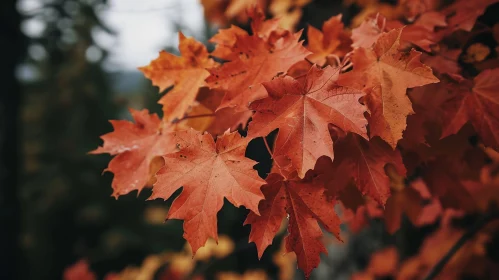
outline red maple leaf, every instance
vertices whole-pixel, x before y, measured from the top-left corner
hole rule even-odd
[[[408,53],[398,51],[402,29],[395,29],[387,33],[383,33],[377,40],[372,49],[359,48],[355,50],[352,60],[354,65],[354,70],[341,76],[339,82],[343,85],[366,89],[368,93],[365,100],[370,112],[369,124],[370,128],[370,137],[379,136],[395,148],[398,141],[402,138],[402,134],[406,127],[406,120],[407,116],[414,113],[409,99],[406,93],[407,89],[440,81],[432,74],[432,70],[419,61],[421,53],[413,50]]]
[[[471,123],[486,145],[499,148],[499,94],[496,92],[499,87],[499,79],[496,78],[499,73],[499,68],[495,69],[485,70],[477,76],[471,81],[455,75],[455,84],[448,83],[450,98],[447,102],[443,103],[441,108],[443,116],[443,126],[442,138],[457,133],[467,122]]]
[[[250,242],[254,242],[257,246],[259,257],[261,257],[265,249],[270,245],[284,218],[289,216],[288,235],[285,240],[287,251],[296,253],[299,268],[303,270],[308,278],[313,269],[319,265],[321,252],[328,254],[321,240],[322,232],[319,223],[328,231],[332,233],[339,239],[340,227],[340,221],[334,210],[335,202],[326,197],[324,185],[321,180],[312,178],[312,175],[302,180],[296,181],[286,181],[280,175],[270,174],[267,179],[267,184],[261,188],[266,198],[259,204],[260,215],[250,212],[244,224],[251,224]]]
[[[400,175],[405,176],[406,170],[399,151],[393,149],[378,137],[376,137],[368,141],[356,135],[350,134],[347,137],[335,143],[336,157],[333,165],[342,170],[341,176],[344,176],[353,178],[358,188],[363,195],[367,195],[377,201],[380,205],[384,206],[390,194],[390,180],[385,171],[386,164],[392,164]],[[343,164],[350,167],[341,169]],[[342,188],[333,183],[340,191]],[[334,182],[339,179],[334,178],[330,178]],[[341,182],[345,182],[344,178],[340,178]]]
[[[212,53],[213,56],[227,60],[231,60],[232,59],[237,58],[237,54],[232,51],[233,47],[236,43],[239,36],[240,37],[249,36],[247,32],[241,28],[231,24],[230,28],[224,29],[220,29],[213,37],[209,39],[209,42],[216,44],[215,50]]]
[[[394,247],[373,255],[366,271],[351,276],[356,279],[419,277],[437,263],[463,233],[451,227],[450,219],[491,212],[493,203],[498,203],[499,96],[498,63],[499,24],[491,19],[497,0],[455,1],[422,0],[378,1],[355,1],[360,10],[352,21],[353,30],[344,27],[339,14],[323,23],[322,31],[310,26],[307,31],[307,48],[302,46],[302,32],[293,33],[281,27],[295,25],[301,16],[318,7],[309,0],[229,0],[218,3],[202,0],[207,14],[225,24],[250,20],[244,28],[234,26],[220,31],[209,40],[217,47],[211,55],[203,44],[180,34],[180,57],[162,51],[160,57],[141,69],[161,91],[170,90],[160,101],[164,112],[163,120],[147,111],[131,111],[135,122],[112,121],[115,131],[103,136],[104,145],[90,153],[109,153],[115,156],[106,170],[113,172],[113,195],[118,196],[154,183],[151,199],[169,199],[178,192],[166,218],[183,220],[184,234],[194,253],[210,238],[218,239],[217,215],[226,199],[235,206],[243,206],[250,210],[245,223],[251,225],[250,241],[255,242],[260,258],[280,229],[287,225],[288,234],[283,243],[287,251],[296,253],[298,264],[308,278],[320,261],[320,253],[327,253],[322,228],[339,238],[340,220],[335,212],[335,205],[340,207],[341,219],[355,234],[373,219],[383,220],[389,234],[403,228],[402,218],[406,216],[415,227],[441,223],[446,232],[425,239],[423,251],[409,259],[399,258]],[[440,276],[455,279],[474,270],[488,271],[483,242],[490,240],[490,231],[483,231],[458,253],[448,263]],[[255,169],[256,162],[245,157],[249,141],[259,137],[269,138],[272,134],[274,143],[264,143],[274,164],[266,181],[260,178]],[[445,215],[451,208],[459,210],[460,215]],[[75,267],[86,273],[89,267],[84,264]],[[279,15],[280,19],[265,19],[268,14]],[[424,53],[416,52],[412,47],[422,49]],[[484,261],[477,269],[473,264]],[[244,138],[236,130],[248,134]],[[219,65],[212,57],[222,60]]]
[[[209,56],[206,46],[192,38],[187,38],[181,33],[179,33],[179,48],[181,57],[162,51],[157,59],[154,60],[147,66],[139,68],[147,78],[151,80],[153,84],[159,87],[160,93],[171,86],[175,86],[157,102],[163,105],[164,120],[169,121],[174,119],[183,117],[196,98],[199,88],[205,85],[205,79],[209,76],[209,72],[205,69],[217,65]]]
[[[247,31],[237,26],[231,25],[230,28],[225,29],[221,29],[208,41],[217,45],[212,54],[213,56],[228,60],[238,59],[239,53],[233,51],[233,49],[239,38],[250,37]],[[264,41],[269,41],[270,37],[278,37],[287,32],[279,27],[279,19],[275,19],[265,20],[265,15],[259,6],[253,6],[252,8],[248,8],[246,12],[251,22],[251,30],[254,35],[264,39]]]
[[[251,102],[260,99],[265,98],[267,95],[261,83],[271,80],[275,76],[280,73],[286,72],[292,65],[306,57],[309,53],[298,40],[300,33],[294,34],[287,32],[270,45],[266,40],[255,35],[251,36],[242,36],[234,35],[237,37],[236,42],[232,49],[233,53],[238,54],[238,57],[226,63],[220,67],[210,69],[211,76],[206,79],[208,85],[212,88],[222,89],[226,92],[219,109],[227,107],[238,107],[242,110],[246,109]]]
[[[336,81],[339,74],[339,69],[328,67],[324,69],[314,66],[309,71],[304,79],[298,80],[288,76],[280,77],[264,84],[269,94],[267,98],[254,102],[250,107],[256,112],[249,126],[248,137],[254,137],[265,136],[279,127],[279,132],[275,143],[274,158],[285,157],[290,159],[299,176],[303,177],[308,170],[313,168],[318,158],[322,156],[334,157],[333,150],[333,142],[329,134],[328,124],[332,124],[347,132],[353,132],[365,136],[365,129],[366,121],[364,115],[365,109],[358,101],[363,94],[360,90],[336,85]]]
[[[326,58],[331,55],[343,56],[351,50],[351,41],[348,34],[344,29],[344,24],[341,22],[342,14],[332,17],[323,23],[322,32],[314,27],[309,25],[307,32],[308,44],[307,48],[313,53],[306,58],[312,62],[322,66],[326,63]]]
[[[217,240],[217,213],[222,207],[224,198],[236,206],[244,206],[258,214],[258,202],[264,198],[259,188],[265,183],[253,168],[256,162],[244,157],[247,143],[247,139],[242,138],[237,132],[224,134],[217,139],[216,144],[211,134],[202,134],[192,129],[184,132],[173,133],[180,151],[164,156],[165,166],[156,173],[157,181],[153,187],[153,193],[149,199],[161,198],[167,200],[181,187],[184,189],[169,208],[168,219],[179,219],[184,220],[184,237],[190,244],[194,253],[211,237]]]
[[[94,154],[108,153],[115,156],[110,162],[108,168],[104,171],[109,171],[114,174],[114,178],[112,182],[113,196],[117,197],[138,189],[139,193],[158,169],[152,166],[155,158],[174,151],[175,147],[175,143],[170,133],[173,127],[162,127],[159,117],[155,114],[149,114],[147,109],[140,111],[129,109],[136,123],[122,120],[114,120],[110,121],[114,128],[114,131],[102,136],[104,145],[89,153]]]

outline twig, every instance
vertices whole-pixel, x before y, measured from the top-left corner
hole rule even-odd
[[[499,217],[498,213],[494,211],[490,211],[477,220],[475,224],[466,231],[463,235],[452,247],[442,258],[431,270],[428,274],[423,280],[430,280],[435,279],[436,276],[442,271],[445,266],[458,251],[462,246],[474,236],[477,232],[494,219],[498,219]]]

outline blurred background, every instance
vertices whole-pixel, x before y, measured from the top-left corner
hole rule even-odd
[[[188,280],[201,273],[207,279],[303,279],[292,257],[282,256],[279,242],[275,242],[259,262],[254,244],[247,244],[249,226],[241,226],[247,212],[226,203],[219,215],[219,232],[222,236],[218,247],[211,244],[193,260],[184,244],[181,221],[164,221],[170,202],[145,201],[149,194],[146,190],[137,197],[134,193],[115,199],[111,197],[111,173],[102,173],[110,158],[106,156],[88,156],[88,152],[101,144],[99,136],[112,130],[109,119],[129,119],[128,108],[146,108],[159,113],[158,90],[136,69],[149,63],[163,49],[177,54],[178,30],[204,43],[226,23],[213,16],[207,19],[203,5],[211,1],[182,0],[1,0],[0,5],[0,69],[2,85],[0,105],[0,144],[1,148],[0,189],[0,279],[67,279],[68,268],[82,279],[177,279],[170,268],[185,272]],[[346,242],[338,245],[333,237],[328,244],[329,256],[324,256],[320,266],[312,275],[312,279],[348,279],[352,273],[366,267],[371,253],[388,244],[406,244],[409,237],[415,243],[405,245],[408,252],[416,250],[420,230],[408,226],[393,236],[388,235],[379,221],[372,221],[372,225],[355,236],[343,235]],[[349,23],[359,10],[355,3],[325,1],[300,1],[296,26],[298,30],[310,24],[318,28],[331,16],[342,13],[344,22]],[[259,172],[269,168],[268,155],[255,152],[250,156],[261,162]],[[278,240],[285,234],[281,231]]]

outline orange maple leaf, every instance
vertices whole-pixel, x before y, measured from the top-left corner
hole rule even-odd
[[[216,34],[211,38],[209,40],[210,43],[217,44],[212,54],[213,56],[227,60],[231,60],[232,59],[237,58],[237,54],[233,52],[233,48],[237,41],[239,37],[249,36],[247,32],[243,29],[235,25],[231,25],[230,28],[220,29],[217,34]]]
[[[321,252],[328,253],[320,239],[323,235],[319,223],[328,231],[332,233],[339,239],[340,227],[340,221],[334,210],[335,201],[326,198],[324,185],[321,180],[315,179],[311,176],[299,181],[284,181],[283,177],[277,174],[270,174],[267,179],[268,184],[262,187],[265,198],[259,205],[260,216],[252,212],[250,212],[244,224],[251,224],[250,242],[254,242],[257,246],[259,257],[261,257],[264,251],[272,242],[273,238],[279,229],[284,218],[289,215],[288,235],[285,240],[287,252],[296,252],[298,265],[308,277],[313,269],[319,265]]]
[[[355,50],[352,60],[354,65],[354,70],[340,77],[340,84],[354,87],[367,89],[368,93],[365,100],[370,112],[369,124],[370,128],[370,137],[379,136],[395,148],[398,141],[402,138],[402,134],[406,127],[406,117],[413,113],[412,105],[406,93],[407,89],[440,81],[432,73],[432,69],[419,62],[420,53],[413,49],[408,53],[398,51],[402,29],[395,29],[387,33],[382,34],[377,40],[372,49],[359,48]]]
[[[209,39],[209,42],[217,44],[214,51],[213,50],[212,55],[229,61],[236,59],[240,54],[233,50],[238,38],[250,37],[247,31],[235,25],[231,25],[230,28],[224,29],[220,29],[213,37]],[[279,27],[279,19],[273,19],[265,20],[265,14],[258,5],[253,7],[247,9],[246,12],[251,22],[250,25],[253,36],[259,37],[268,42],[271,37],[278,37],[272,39],[274,40],[288,33]]]
[[[307,32],[308,44],[307,48],[313,53],[307,57],[308,60],[321,66],[326,63],[326,58],[330,55],[344,56],[350,49],[351,41],[348,33],[344,30],[344,26],[341,20],[342,14],[332,17],[323,24],[322,32],[309,24]]]
[[[114,175],[112,185],[114,198],[126,194],[134,190],[141,191],[155,172],[153,166],[153,162],[155,158],[174,151],[175,147],[175,143],[169,131],[173,130],[173,127],[161,127],[161,122],[159,118],[156,114],[149,114],[147,109],[140,111],[130,109],[130,111],[135,123],[122,120],[110,120],[115,130],[100,137],[105,141],[103,146],[89,153],[94,154],[108,153],[112,155],[116,155],[110,162],[108,168],[104,171],[111,171]]]
[[[384,213],[385,225],[388,233],[392,234],[399,230],[401,223],[402,216],[406,215],[411,222],[416,225],[421,214],[423,209],[423,201],[421,196],[419,192],[409,186],[391,193],[391,197],[387,201],[385,211]]]
[[[399,256],[397,250],[397,248],[393,247],[388,247],[383,249],[372,254],[368,265],[366,269],[368,273],[375,277],[388,277],[392,275],[397,271],[399,260]]]
[[[253,168],[256,162],[244,157],[247,139],[241,137],[237,132],[224,134],[217,139],[216,144],[211,134],[202,134],[192,129],[182,132],[175,133],[175,137],[179,151],[164,156],[165,166],[156,173],[157,181],[153,187],[153,193],[149,199],[161,198],[166,200],[182,186],[183,190],[175,200],[169,210],[167,219],[179,219],[184,220],[184,237],[190,244],[194,253],[211,237],[217,240],[217,212],[222,208],[224,196],[229,202],[237,206],[244,206],[258,214],[258,202],[264,198],[259,188],[265,183]]]
[[[248,136],[253,137],[266,136],[275,129],[279,128],[274,150],[274,156],[276,160],[283,156],[289,158],[293,166],[298,172],[299,177],[303,177],[308,170],[313,168],[318,158],[322,156],[334,157],[333,150],[333,142],[329,133],[328,124],[332,124],[347,132],[352,132],[365,136],[366,132],[365,128],[366,120],[363,114],[365,110],[358,100],[363,94],[360,90],[336,85],[340,69],[329,67],[322,69],[314,65],[309,71],[304,79],[298,80],[288,76],[275,78],[272,82],[263,83],[269,94],[267,98],[254,102],[250,108],[256,111],[252,121],[249,125]]]
[[[226,93],[219,109],[227,107],[238,107],[242,110],[247,109],[250,102],[260,99],[265,98],[267,95],[261,83],[270,80],[279,73],[286,72],[292,65],[306,57],[309,53],[302,45],[299,41],[300,33],[292,34],[288,32],[271,44],[258,36],[237,36],[237,41],[233,48],[233,52],[239,54],[237,58],[217,68],[210,69],[211,75],[206,80],[211,88],[225,89]]]
[[[163,105],[163,118],[167,121],[183,117],[196,98],[199,88],[205,85],[205,79],[209,76],[209,72],[205,69],[218,65],[209,57],[209,53],[204,45],[192,38],[187,38],[181,33],[179,33],[179,48],[181,57],[162,51],[157,59],[154,60],[147,66],[139,68],[147,78],[151,80],[154,85],[159,87],[160,93],[169,87],[174,86],[171,90],[157,102]]]

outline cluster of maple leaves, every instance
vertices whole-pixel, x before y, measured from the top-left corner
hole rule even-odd
[[[111,121],[114,131],[103,136],[104,144],[91,153],[107,153],[114,155],[107,170],[114,173],[112,187],[115,198],[153,184],[151,199],[169,199],[178,189],[183,190],[170,207],[167,219],[183,219],[184,236],[195,253],[210,237],[217,240],[217,214],[226,199],[235,206],[243,206],[250,210],[245,223],[251,225],[249,241],[255,243],[260,257],[272,241],[284,220],[288,221],[285,243],[287,251],[296,253],[298,265],[308,277],[320,261],[320,252],[327,253],[322,240],[322,228],[340,239],[340,224],[345,221],[354,230],[362,228],[368,216],[385,219],[387,230],[392,233],[398,230],[402,215],[406,215],[415,226],[434,222],[444,209],[459,209],[471,213],[488,211],[491,203],[499,201],[499,180],[496,175],[499,158],[495,152],[499,147],[499,64],[483,63],[472,72],[464,70],[461,62],[466,42],[473,36],[476,20],[494,0],[458,0],[448,5],[435,1],[405,1],[398,3],[389,19],[378,13],[365,16],[361,25],[350,30],[344,27],[340,15],[329,18],[320,30],[310,26],[306,31],[307,46],[303,46],[301,31],[295,33],[281,27],[278,19],[266,19],[263,11],[255,6],[246,10],[251,23],[249,32],[236,26],[221,30],[208,41],[217,46],[211,53],[198,41],[179,34],[180,57],[166,52],[140,70],[164,93],[158,102],[163,105],[163,118],[145,111],[130,110],[135,122]],[[248,143],[262,136],[274,162],[271,173],[263,180],[253,168],[256,162],[244,156]],[[266,137],[275,130],[279,130],[272,145],[267,144]],[[341,218],[334,212],[340,207]],[[238,130],[247,132],[244,138]]]

